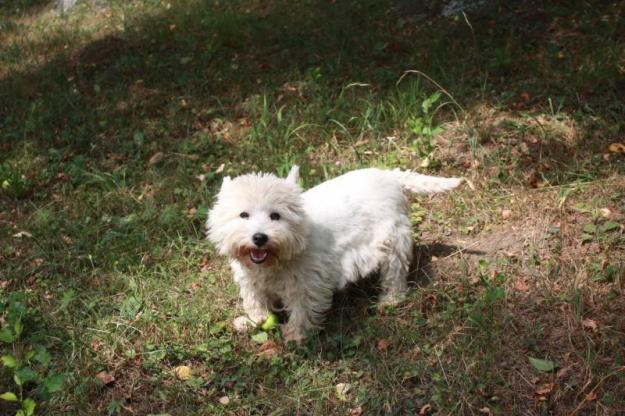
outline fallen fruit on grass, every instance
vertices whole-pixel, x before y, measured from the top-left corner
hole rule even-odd
[[[192,371],[190,367],[186,366],[182,365],[184,366],[179,366],[174,369],[174,372],[177,378],[183,381],[185,381],[191,379],[192,375]]]
[[[268,317],[262,325],[261,327],[264,331],[268,331],[274,328],[278,325],[278,318],[275,314],[271,313],[269,313]]]

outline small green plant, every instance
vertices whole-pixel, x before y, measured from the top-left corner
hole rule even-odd
[[[479,260],[479,274],[480,280],[485,290],[483,297],[479,298],[472,306],[469,316],[470,321],[474,323],[479,328],[490,334],[490,329],[495,322],[495,308],[505,297],[506,293],[504,285],[506,281],[506,276],[502,273],[488,274],[488,262],[484,260]]]
[[[32,185],[31,181],[14,165],[5,161],[6,162],[0,164],[0,195],[4,194],[12,198],[21,198],[27,195]]]
[[[606,239],[609,233],[617,231],[620,229],[620,225],[613,221],[607,221],[602,224],[598,226],[593,223],[589,223],[584,225],[582,232],[581,239],[582,243],[588,243],[594,240],[602,241]]]
[[[432,139],[443,131],[442,126],[435,126],[433,120],[437,110],[432,108],[439,100],[441,96],[441,91],[436,92],[425,98],[421,104],[420,112],[408,118],[407,122],[407,126],[409,130],[415,137],[412,143],[412,148],[419,157],[426,158],[423,160],[431,160],[433,154],[435,150],[435,145]]]
[[[6,303],[0,303],[3,325],[0,329],[0,342],[8,345],[11,352],[0,357],[5,372],[2,376],[7,375],[12,378],[14,385],[13,390],[0,393],[0,399],[18,405],[15,416],[31,416],[35,414],[36,402],[34,398],[36,394],[43,400],[47,399],[51,394],[61,390],[63,377],[50,369],[52,357],[45,346],[38,344],[31,344],[24,336],[25,324],[28,320],[29,311],[26,303],[27,299],[23,293],[16,292],[11,295]]]

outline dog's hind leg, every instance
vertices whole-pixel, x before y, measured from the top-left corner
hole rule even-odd
[[[404,224],[395,229],[395,235],[391,236],[385,241],[384,250],[387,254],[385,261],[380,266],[382,293],[379,301],[380,306],[397,304],[404,300],[407,289],[407,277],[412,259],[413,247],[412,231],[408,220],[408,225]]]

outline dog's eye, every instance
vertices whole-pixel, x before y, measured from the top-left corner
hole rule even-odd
[[[244,219],[245,219],[249,218],[249,214],[246,212],[241,212],[239,216]]]
[[[269,215],[270,219],[275,221],[280,220],[281,217],[279,213],[274,212]]]

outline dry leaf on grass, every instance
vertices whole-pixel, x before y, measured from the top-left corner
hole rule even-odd
[[[516,278],[514,282],[514,286],[516,290],[518,290],[522,292],[527,292],[530,288],[528,284],[522,279],[520,278]]]
[[[599,211],[601,216],[604,218],[609,218],[611,214],[611,210],[608,208],[601,208]]]
[[[501,211],[501,215],[504,220],[510,219],[512,215],[512,211],[508,209],[505,209]]]
[[[593,330],[591,331],[596,331],[598,328],[596,321],[586,318],[581,321],[583,327],[589,329]]]
[[[96,374],[96,377],[106,385],[113,383],[115,381],[115,377],[108,373],[108,372],[103,370]]]
[[[625,144],[619,143],[612,143],[611,145],[610,143],[608,150],[613,153],[625,153]]]
[[[427,404],[421,407],[419,413],[420,416],[423,416],[428,414],[431,408],[431,405]]]
[[[382,338],[383,339],[379,339],[376,346],[377,350],[381,352],[385,352],[389,347],[391,345],[390,341],[387,340]]]
[[[350,411],[350,416],[362,416],[363,414],[363,410],[361,406],[358,406]]]
[[[348,383],[338,383],[335,387],[335,392],[338,399],[342,401],[347,401],[347,394],[350,390],[352,386]]]
[[[164,154],[163,152],[158,152],[151,156],[148,162],[148,166],[152,166],[158,163],[163,160],[165,155]]]
[[[540,385],[535,391],[536,396],[543,397],[548,395],[552,392],[554,388],[554,384],[552,383],[547,383]]]
[[[281,346],[273,340],[266,340],[258,349],[256,355],[263,358],[271,358],[279,354],[282,350]]]

